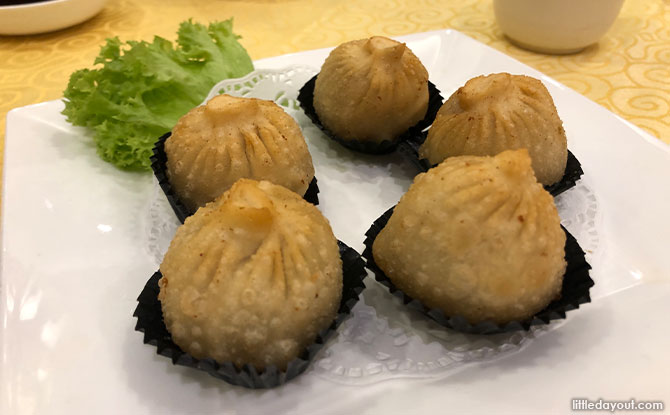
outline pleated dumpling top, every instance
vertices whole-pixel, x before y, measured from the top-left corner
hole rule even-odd
[[[499,73],[471,79],[454,93],[443,105],[430,129],[426,140],[419,150],[419,156],[426,159],[432,164],[437,164],[449,157],[463,155],[495,155],[505,150],[523,148],[528,149],[537,180],[545,185],[551,185],[559,181],[564,175],[567,159],[567,142],[565,132],[551,96],[541,81],[527,76]]]
[[[316,80],[314,92],[314,107],[322,124],[341,139],[377,142],[393,140],[423,119],[426,114],[429,100],[428,85],[428,72],[420,61],[406,45],[385,37],[376,36],[368,39],[356,40],[342,44],[335,48],[326,59]]]
[[[293,118],[274,102],[251,98],[243,98],[226,95],[220,95],[213,98],[204,105],[193,109],[179,120],[165,144],[168,178],[175,192],[186,206],[193,211],[218,197],[240,178],[249,178],[257,180],[267,180],[285,187],[303,196],[315,174],[312,159],[300,128]]]
[[[387,224],[377,237],[373,245],[374,260],[396,286],[429,307],[441,309],[448,316],[462,315],[472,324],[487,320],[501,323],[528,318],[541,310],[560,294],[566,266],[564,248],[566,237],[560,225],[560,219],[552,197],[535,179],[527,150],[504,151],[495,157],[462,156],[450,158],[427,172],[419,175],[397,205]]]
[[[241,179],[219,198],[200,209],[179,227],[160,267],[163,277],[159,280],[161,305],[166,326],[176,344],[196,358],[210,357],[221,363],[231,361],[239,367],[249,362],[259,370],[273,364],[284,371],[288,362],[297,357],[335,318],[341,298],[343,279],[338,245],[328,222],[317,208],[289,190],[269,182]]]

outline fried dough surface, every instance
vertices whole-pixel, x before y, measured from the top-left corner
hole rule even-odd
[[[378,142],[394,139],[424,118],[427,111],[429,98],[428,89],[428,72],[420,61],[406,45],[384,37],[377,36],[367,39],[356,40],[342,44],[334,49],[325,61],[317,78],[314,91],[314,106],[322,124],[341,139]]]
[[[283,187],[264,181],[241,179],[219,198],[200,209],[179,228],[160,267],[163,277],[159,280],[161,305],[166,325],[175,343],[196,358],[210,357],[221,363],[231,361],[240,366],[249,363],[260,369],[272,364],[284,370],[287,363],[298,356],[315,338],[317,334],[331,324],[339,307],[342,289],[342,267],[337,242],[327,221],[318,209]]]
[[[240,178],[267,180],[285,187],[303,196],[315,174],[312,159],[303,135],[296,121],[274,102],[251,98],[242,98],[219,94],[202,106],[195,108],[179,120],[165,144],[168,178],[175,191],[184,204],[193,211],[211,201],[228,189]]]
[[[378,235],[373,245],[374,260],[398,288],[432,308],[440,308],[447,316],[461,315],[474,324],[486,320],[504,323],[529,317],[542,309],[560,294],[566,263],[564,257],[565,234],[560,226],[560,219],[552,198],[535,179],[527,150],[506,151],[495,157],[462,156],[451,158],[417,177],[408,191],[401,199],[384,229]]]
[[[557,182],[563,177],[567,161],[567,141],[565,132],[551,96],[542,82],[532,77],[501,73],[473,78],[455,92],[441,107],[424,143],[419,150],[420,157],[428,159],[431,164],[437,164],[448,157],[464,155],[493,156],[505,150],[524,148],[528,149],[536,177],[543,185],[550,185]]]

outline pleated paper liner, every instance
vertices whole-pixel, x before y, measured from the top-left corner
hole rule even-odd
[[[159,270],[148,281],[138,298],[138,305],[133,314],[137,319],[136,330],[144,333],[144,343],[156,346],[158,354],[170,358],[173,364],[189,367],[206,372],[212,376],[231,384],[253,389],[272,388],[283,384],[304,372],[325,343],[351,312],[365,286],[363,281],[367,274],[364,262],[357,252],[340,241],[338,241],[343,267],[343,289],[341,302],[335,319],[330,326],[319,333],[313,343],[305,349],[299,357],[289,362],[284,372],[275,366],[270,366],[258,372],[250,363],[238,369],[232,362],[219,363],[211,359],[197,359],[185,352],[173,342],[163,320],[161,304],[158,298],[159,289],[158,282],[161,277]]]
[[[184,223],[185,219],[195,213],[186,207],[174,191],[168,179],[167,172],[167,157],[164,148],[166,140],[172,135],[170,131],[159,138],[155,144],[153,150],[153,154],[151,157],[151,166],[155,176],[169,203],[181,223]],[[315,176],[310,183],[303,198],[307,201],[315,205],[319,204],[318,194],[319,190]]]
[[[423,144],[427,137],[427,131],[419,131],[409,136],[398,145],[398,151],[416,166],[420,170],[425,172],[434,167],[425,159],[420,158],[419,153],[419,147]],[[580,163],[573,153],[568,150],[568,156],[564,175],[560,181],[549,186],[544,186],[545,189],[554,196],[556,196],[573,187],[583,174],[583,171]]]
[[[401,299],[404,304],[426,315],[442,326],[462,332],[474,334],[494,334],[524,330],[528,330],[533,326],[549,324],[552,320],[565,319],[567,311],[579,308],[581,304],[590,302],[589,290],[595,284],[588,274],[591,267],[586,261],[583,251],[573,236],[564,228],[566,239],[565,251],[567,266],[564,276],[561,297],[530,318],[501,325],[491,321],[482,322],[475,325],[471,324],[462,316],[448,316],[440,309],[429,308],[416,299],[399,290],[376,264],[372,252],[372,246],[378,234],[386,225],[393,212],[393,207],[375,221],[366,233],[365,248],[363,255],[367,262],[367,266],[375,275],[375,279],[388,288],[393,295]]]
[[[395,151],[397,145],[408,137],[414,136],[419,132],[430,126],[434,120],[442,104],[443,98],[435,85],[428,81],[429,102],[426,116],[421,121],[393,140],[386,140],[379,143],[355,140],[346,140],[340,138],[323,126],[317,114],[313,104],[314,90],[317,74],[304,85],[299,91],[298,100],[305,113],[312,122],[330,138],[347,148],[360,152],[370,154],[386,154]]]

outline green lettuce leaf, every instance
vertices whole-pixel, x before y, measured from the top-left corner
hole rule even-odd
[[[94,69],[82,69],[72,74],[64,94],[65,109],[63,113],[73,125],[89,127],[93,130],[98,153],[102,159],[124,169],[145,170],[150,168],[150,158],[153,146],[158,137],[171,130],[179,118],[202,101],[213,85],[223,79],[243,76],[253,70],[251,59],[232,30],[232,20],[211,23],[207,26],[189,21],[183,22],[179,28],[176,48],[170,41],[156,36],[152,43],[129,41],[124,45],[118,38],[107,39],[94,63],[99,66]]]

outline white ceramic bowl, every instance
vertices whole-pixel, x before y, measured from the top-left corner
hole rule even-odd
[[[524,48],[544,53],[561,54],[577,52],[598,41],[612,25],[619,13],[624,0],[493,0],[495,16],[501,29],[512,42]]]
[[[0,6],[0,35],[25,35],[49,32],[69,27],[89,19],[101,11],[107,0],[51,0],[28,4],[8,6]]]

